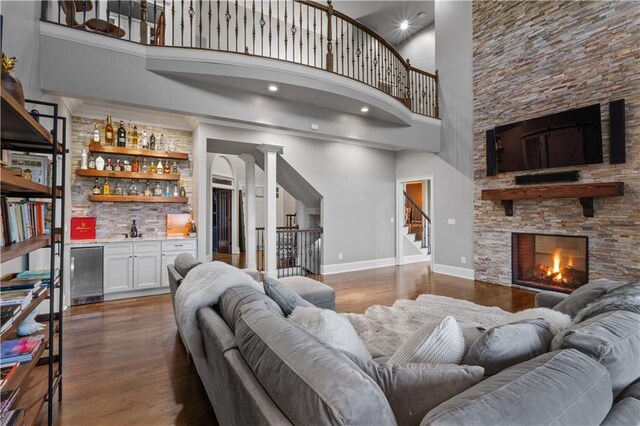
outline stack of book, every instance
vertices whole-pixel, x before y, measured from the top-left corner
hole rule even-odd
[[[0,332],[4,332],[13,326],[15,318],[25,309],[30,305],[34,298],[38,298],[49,286],[48,272],[46,281],[38,277],[40,273],[34,273],[35,278],[20,278],[16,276],[9,279],[4,278],[0,283]]]
[[[23,241],[27,239],[39,236],[50,234],[50,203],[40,202],[29,202],[25,201],[15,202],[9,202],[5,196],[2,196],[0,201],[0,246],[4,246]]]

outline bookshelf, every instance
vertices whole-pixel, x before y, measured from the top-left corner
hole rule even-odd
[[[48,154],[53,167],[50,185],[42,185],[10,170],[0,168],[0,192],[2,196],[3,230],[6,241],[0,248],[0,263],[4,264],[23,257],[23,266],[28,268],[29,262],[27,255],[41,249],[49,248],[49,287],[35,294],[30,303],[14,316],[12,325],[1,333],[1,341],[19,338],[17,334],[18,325],[39,306],[48,303],[48,313],[37,320],[44,323],[46,327],[32,336],[44,335],[43,343],[32,355],[31,361],[20,363],[16,371],[4,385],[3,391],[19,390],[18,397],[9,410],[23,410],[22,424],[29,426],[42,421],[46,417],[48,425],[53,425],[53,401],[56,394],[61,398],[62,378],[63,289],[59,283],[63,283],[64,241],[62,230],[54,227],[57,221],[65,222],[64,214],[65,194],[61,187],[55,187],[60,175],[64,184],[66,147],[65,136],[66,118],[58,116],[58,104],[27,100],[27,104],[37,106],[38,110],[51,110],[51,113],[37,113],[35,117],[2,88],[1,101],[0,143],[3,156],[8,151],[29,154]],[[24,207],[19,228],[13,227],[7,220],[7,209],[10,204]],[[43,224],[51,229],[50,234],[44,234]],[[42,122],[53,127],[50,133]],[[31,221],[24,219],[23,213],[29,215]],[[56,298],[55,288],[59,289],[60,297]],[[56,138],[59,133],[62,137],[62,144]],[[4,284],[11,276],[1,278]],[[47,411],[42,410],[46,402]],[[55,314],[56,305],[59,313]],[[57,269],[56,262],[61,266]],[[56,208],[58,204],[63,208]]]

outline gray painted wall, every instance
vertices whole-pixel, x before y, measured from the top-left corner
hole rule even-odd
[[[434,73],[437,67],[435,57],[435,24],[431,24],[423,29],[401,44],[397,48],[402,57],[410,60],[412,66],[429,72]]]

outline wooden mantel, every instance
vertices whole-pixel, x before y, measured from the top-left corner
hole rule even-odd
[[[597,197],[611,197],[624,195],[624,182],[604,182],[602,183],[566,184],[558,185],[529,186],[482,190],[482,200],[496,200],[501,201],[507,216],[513,216],[513,200],[534,199],[578,198],[583,208],[583,213],[585,217],[594,217],[593,199]]]

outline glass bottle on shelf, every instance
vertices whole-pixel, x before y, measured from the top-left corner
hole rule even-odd
[[[142,149],[148,149],[148,136],[146,131],[143,131],[142,136],[141,150]]]
[[[174,161],[171,168],[171,173],[176,174],[180,173],[179,172],[177,163],[174,159]]]
[[[96,161],[93,156],[94,155],[90,155],[88,159],[88,169],[96,169]]]
[[[151,160],[151,164],[149,170],[150,173],[152,174],[156,174],[157,172],[157,168],[153,160]]]
[[[121,187],[119,182],[117,180],[114,190],[114,195],[123,195],[123,191],[122,187]]]
[[[143,158],[143,162],[140,168],[141,173],[149,173],[149,166],[147,165],[146,158]]]
[[[121,120],[119,126],[117,133],[117,146],[120,147],[126,147],[126,131],[124,125],[124,121]]]
[[[128,172],[132,172],[132,167],[131,163],[127,160],[124,160],[123,167],[123,171]]]
[[[170,168],[168,160],[166,160],[163,171],[164,174],[170,174],[171,170],[171,166]]]
[[[159,140],[158,150],[161,151],[165,151],[164,135],[162,134],[161,133]]]
[[[87,170],[88,168],[88,161],[86,148],[83,148],[81,154],[81,164],[80,168],[83,170]]]
[[[132,166],[132,170],[130,171],[136,172],[136,173],[140,171],[140,165],[137,157],[134,157],[134,160]]]
[[[168,151],[170,151],[172,152],[176,150],[176,146],[173,140],[173,139],[170,138],[168,142]]]
[[[116,159],[116,162],[114,166],[113,165],[113,170],[117,172],[121,172],[123,170],[122,165],[120,161],[120,159]]]
[[[114,169],[111,158],[108,158],[107,161],[106,165],[104,166],[104,170],[107,171],[113,171]]]
[[[186,197],[186,191],[184,185],[184,179],[181,179],[180,181],[180,185],[179,196],[182,197]]]
[[[97,179],[96,177],[94,186],[92,189],[92,194],[95,195],[100,195],[102,191],[99,185],[98,178]]]
[[[164,166],[162,164],[161,160],[159,160],[157,165],[156,168],[156,173],[159,174],[163,174],[164,172]]]
[[[171,190],[169,182],[167,182],[166,185],[164,195],[166,197],[171,197]]]
[[[127,126],[127,137],[126,146],[131,147],[132,143],[132,125],[131,120],[129,120]]]
[[[105,170],[105,162],[103,158],[100,155],[96,158],[95,163],[95,168],[100,171]]]
[[[112,123],[112,119],[110,115],[107,115],[105,129],[104,128],[105,138],[105,144],[109,146],[113,146],[114,142],[114,136]]]
[[[149,149],[151,150],[155,150],[156,148],[156,139],[153,133],[152,133],[149,139]]]
[[[110,184],[108,180],[108,178],[106,178],[104,184],[103,183],[102,194],[105,195],[110,195]]]
[[[154,188],[153,195],[156,196],[162,196],[163,194],[162,187],[161,189],[160,183],[156,183],[155,187]]]
[[[138,126],[134,124],[133,130],[131,134],[131,148],[136,149],[138,148],[138,141],[139,135],[137,127]]]
[[[179,189],[178,185],[174,183],[172,192],[172,196],[174,197],[178,197],[179,195]]]
[[[93,143],[101,143],[101,141],[100,132],[97,124],[95,124],[94,127],[93,135],[92,140]]]
[[[130,185],[129,186],[128,194],[132,196],[137,196],[138,194],[137,186],[136,185],[134,180],[132,180]]]
[[[150,186],[150,184],[148,180],[147,179],[146,184],[144,191],[144,196],[152,196],[153,194],[153,192]]]

